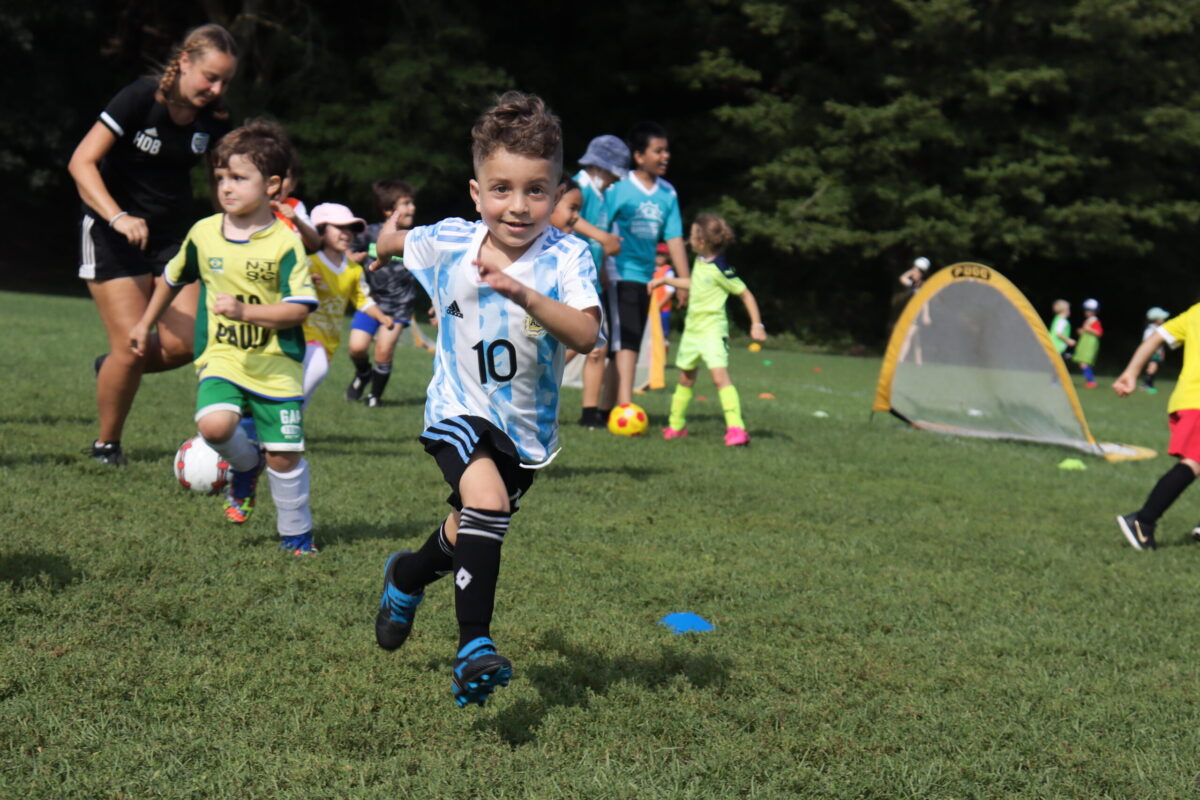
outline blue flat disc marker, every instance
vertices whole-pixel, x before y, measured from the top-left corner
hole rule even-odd
[[[691,632],[703,632],[712,630],[716,627],[704,618],[692,612],[676,612],[665,615],[658,623],[665,626],[674,634],[681,634]]]

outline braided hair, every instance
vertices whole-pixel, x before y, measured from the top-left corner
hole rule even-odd
[[[175,102],[172,98],[172,93],[175,89],[180,71],[180,62],[185,52],[191,60],[199,59],[208,49],[215,49],[236,59],[238,50],[236,41],[226,29],[219,25],[211,23],[196,27],[188,31],[181,45],[175,48],[169,61],[162,69],[155,97],[157,101],[166,105]],[[213,107],[213,115],[219,119],[227,119],[229,115],[219,100]]]

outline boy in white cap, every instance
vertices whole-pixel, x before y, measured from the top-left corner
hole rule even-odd
[[[1074,360],[1079,364],[1085,380],[1085,388],[1091,389],[1097,386],[1093,366],[1096,362],[1100,344],[1100,339],[1103,335],[1103,327],[1097,315],[1099,304],[1094,298],[1088,298],[1083,302],[1084,322],[1077,330],[1078,338],[1074,356]]]
[[[631,157],[628,146],[618,136],[602,135],[592,139],[585,153],[578,162],[582,169],[573,177],[582,194],[582,207],[573,232],[587,241],[595,263],[597,279],[594,287],[599,295],[604,287],[603,273],[605,258],[620,253],[620,238],[609,230],[611,224],[603,195],[610,185],[626,177]],[[596,346],[587,357],[582,374],[582,409],[579,424],[590,429],[602,429],[606,426],[607,414],[599,409],[600,397],[608,351],[607,345],[603,343]]]
[[[311,215],[312,224],[321,238],[321,249],[309,257],[309,267],[320,305],[304,321],[306,348],[304,363],[303,393],[305,406],[328,373],[330,362],[340,343],[342,324],[347,302],[388,329],[392,328],[394,321],[379,309],[371,297],[360,265],[347,256],[355,234],[365,230],[365,222],[344,205],[335,203],[322,203],[314,208]]]
[[[1142,388],[1149,394],[1156,394],[1158,390],[1154,386],[1154,381],[1159,367],[1165,356],[1165,346],[1160,346],[1151,354],[1142,377]],[[1160,307],[1155,306],[1148,310],[1146,316],[1146,327],[1143,334],[1143,341],[1147,340],[1156,331],[1159,326],[1169,318],[1169,313]]]
[[[899,277],[899,283],[914,294],[919,289],[925,278],[926,274],[930,267],[931,263],[928,258],[922,256],[914,259],[913,266]]]

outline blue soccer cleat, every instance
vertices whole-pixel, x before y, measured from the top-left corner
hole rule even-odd
[[[414,596],[403,592],[391,581],[392,570],[398,559],[411,555],[411,551],[399,551],[390,556],[385,566],[384,585],[375,624],[377,644],[384,650],[394,651],[404,644],[410,633],[416,609],[423,599],[423,593]]]
[[[457,654],[457,661],[453,673],[452,690],[456,704],[460,709],[471,703],[475,703],[482,707],[489,696],[498,687],[507,686],[511,679],[513,672],[511,663],[497,653],[491,638],[480,637],[463,646]]]
[[[314,556],[319,554],[319,550],[314,543],[313,533],[311,531],[299,535],[282,537],[280,542],[279,549],[288,551],[295,557],[301,557]]]

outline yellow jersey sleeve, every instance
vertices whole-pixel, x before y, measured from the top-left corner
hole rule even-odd
[[[1173,346],[1187,342],[1189,329],[1195,324],[1195,318],[1200,308],[1200,304],[1196,304],[1183,313],[1165,322],[1161,327],[1166,332],[1170,338],[1169,344]]]
[[[350,291],[350,300],[356,309],[361,310],[374,305],[374,301],[369,292],[369,288],[366,283],[363,268],[351,261],[351,266],[347,271],[352,284]]]

